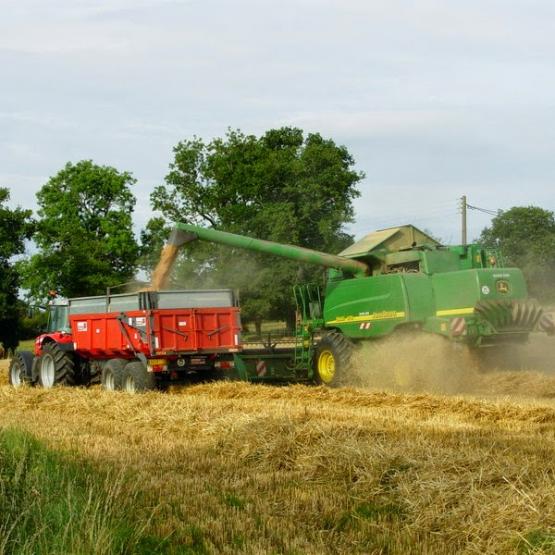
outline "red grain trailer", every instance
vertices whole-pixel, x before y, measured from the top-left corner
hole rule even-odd
[[[81,357],[89,359],[105,359],[117,357],[126,359],[138,357],[142,354],[148,359],[158,357],[182,358],[188,355],[225,352],[237,352],[239,348],[240,326],[239,309],[235,307],[222,308],[172,309],[141,310],[118,313],[81,314],[69,316],[75,353]]]
[[[10,381],[17,386],[25,381],[51,388],[58,383],[67,385],[92,383],[98,375],[103,386],[107,390],[124,389],[131,392],[165,387],[172,382],[219,377],[221,367],[230,367],[229,361],[240,349],[240,311],[232,291],[228,290],[147,291],[125,294],[69,299],[65,303],[57,302],[51,306],[51,319],[55,328],[37,338],[34,354],[22,352],[15,358],[10,371]]]

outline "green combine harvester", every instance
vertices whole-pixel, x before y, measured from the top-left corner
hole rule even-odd
[[[354,347],[361,342],[385,337],[402,330],[421,331],[445,337],[449,341],[465,345],[479,353],[482,349],[490,351],[527,341],[530,333],[537,331],[555,334],[555,322],[534,300],[529,298],[523,274],[519,269],[505,267],[498,253],[475,244],[446,247],[412,225],[386,229],[369,234],[337,255],[327,254],[296,246],[276,243],[181,223],[176,225],[168,243],[178,247],[196,239],[269,254],[328,268],[325,290],[314,284],[295,285],[294,292],[298,309],[295,347],[290,352],[271,348],[255,352],[246,350],[234,356],[235,367],[243,379],[260,379],[311,380],[329,385],[341,383],[347,374]],[[257,371],[262,364],[264,369],[263,376]]]

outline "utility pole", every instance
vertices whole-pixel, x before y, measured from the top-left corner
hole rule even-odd
[[[462,241],[462,245],[466,247],[467,241],[467,199],[466,195],[463,195],[460,200],[461,200],[461,213]]]

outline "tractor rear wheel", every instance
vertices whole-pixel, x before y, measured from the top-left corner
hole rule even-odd
[[[29,376],[31,375],[31,371],[33,360],[33,354],[28,351],[19,351],[14,354],[9,367],[9,383],[15,388],[21,387],[24,383],[31,383]]]
[[[323,337],[317,346],[315,360],[315,369],[314,378],[317,383],[332,386],[337,386],[344,382],[351,363],[351,358],[353,350],[353,345],[347,338],[340,333],[336,332],[330,332]]]
[[[143,392],[156,389],[157,386],[156,379],[153,373],[148,372],[146,367],[141,361],[132,361],[125,365],[123,376],[123,389],[129,393],[134,393]]]
[[[76,377],[75,374],[75,366],[73,356],[69,353],[62,350],[58,344],[50,342],[44,345],[41,353],[38,376],[38,383],[44,388],[51,388],[57,385],[74,385]]]
[[[110,359],[103,365],[101,376],[101,383],[104,390],[110,391],[121,390],[123,385],[123,376],[126,360],[122,359]]]

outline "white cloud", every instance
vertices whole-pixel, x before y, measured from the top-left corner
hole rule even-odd
[[[460,123],[460,119],[457,115],[447,111],[415,110],[377,110],[356,112],[344,111],[322,112],[309,112],[293,114],[287,123],[304,128],[319,129],[328,134],[354,138],[383,136],[414,135],[425,133],[447,126],[452,127]]]
[[[395,216],[390,197],[408,199],[416,212],[412,216],[426,218],[431,200],[449,205],[466,191],[489,208],[528,200],[555,209],[555,199],[549,191],[555,177],[551,154],[555,146],[555,75],[551,69],[555,54],[555,4],[547,0],[442,1],[438,0],[374,2],[363,0],[206,0],[201,2],[161,0],[1,0],[0,65],[3,69],[0,91],[0,167],[19,202],[29,202],[40,186],[69,160],[87,158],[133,172],[139,180],[140,207],[136,221],[148,219],[148,193],[166,174],[173,144],[196,133],[207,138],[222,135],[228,127],[259,133],[270,127],[289,124],[320,132],[347,146],[367,175],[357,207],[360,226]],[[449,234],[457,236],[456,215],[450,214],[444,224]],[[442,214],[440,209],[434,220],[439,226]]]
[[[0,112],[0,121],[9,122],[13,124],[18,124],[47,127],[51,128],[70,129],[76,127],[76,123],[62,117],[58,114],[36,113],[29,111],[25,112]]]

